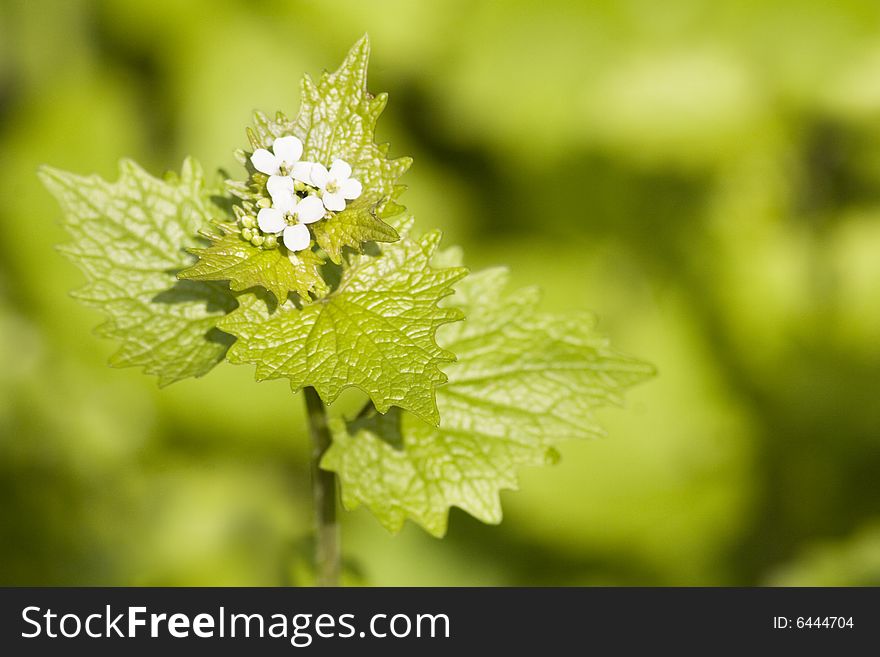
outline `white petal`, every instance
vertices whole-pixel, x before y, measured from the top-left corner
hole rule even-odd
[[[346,199],[352,200],[358,198],[362,192],[362,185],[357,179],[349,178],[341,184],[339,192]]]
[[[320,188],[324,188],[329,178],[329,173],[323,165],[315,163],[311,170],[311,176],[312,184]]]
[[[323,202],[318,197],[313,195],[307,197],[298,203],[296,207],[296,214],[298,221],[304,224],[310,224],[322,219],[325,213]]]
[[[292,213],[294,212],[298,202],[298,198],[293,191],[285,191],[273,197],[272,202],[272,207],[284,213]]]
[[[269,194],[273,198],[282,194],[294,192],[294,182],[292,178],[286,176],[272,175],[267,182],[267,190]]]
[[[260,230],[266,233],[277,233],[282,231],[287,225],[282,212],[275,208],[264,208],[259,211],[257,218],[257,222]]]
[[[329,172],[331,177],[340,182],[350,177],[352,172],[351,166],[343,160],[338,159],[333,161]]]
[[[328,210],[337,211],[341,211],[345,209],[346,201],[340,192],[330,193],[325,191],[322,196],[323,203]]]
[[[273,150],[277,158],[285,165],[290,166],[299,160],[302,154],[303,148],[302,142],[296,136],[286,136],[274,140],[273,145]]]
[[[303,224],[297,224],[292,226],[288,226],[284,231],[283,237],[283,241],[286,247],[291,251],[300,251],[308,248],[311,241],[311,237],[308,228]]]
[[[294,164],[292,170],[293,179],[310,185],[313,184],[311,175],[313,166],[315,166],[313,162],[299,161]]]
[[[254,151],[250,159],[253,165],[256,170],[266,174],[273,175],[279,173],[279,163],[278,158],[266,149],[261,148]]]

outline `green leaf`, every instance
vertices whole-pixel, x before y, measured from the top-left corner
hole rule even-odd
[[[320,273],[321,259],[316,253],[306,250],[289,257],[287,250],[283,248],[264,249],[253,245],[242,238],[238,227],[233,224],[218,224],[220,234],[211,236],[212,243],[209,247],[190,249],[190,253],[200,257],[197,263],[179,273],[178,277],[182,279],[205,281],[228,280],[232,290],[241,291],[257,286],[267,289],[279,300],[284,301],[290,292],[296,292],[303,300],[310,300],[309,292],[319,297],[326,293],[327,287]]]
[[[99,334],[122,343],[111,359],[113,367],[140,366],[146,373],[159,376],[161,386],[187,377],[204,375],[225,356],[232,338],[216,329],[216,320],[237,305],[229,290],[220,285],[177,281],[176,272],[193,261],[183,248],[195,245],[197,232],[211,219],[211,207],[200,166],[188,158],[179,177],[169,174],[164,181],[151,176],[132,161],[121,161],[119,182],[110,183],[96,176],[84,177],[44,166],[39,176],[64,209],[64,225],[73,241],[59,248],[85,273],[87,285],[73,294],[76,298],[106,314],[109,320],[98,328]]]
[[[388,144],[379,145],[374,142],[376,123],[387,102],[387,94],[372,95],[366,90],[367,71],[370,49],[368,38],[364,36],[354,45],[337,71],[323,74],[317,84],[307,75],[302,82],[302,106],[295,120],[291,121],[279,113],[274,121],[259,112],[255,114],[254,127],[248,132],[252,148],[268,148],[275,138],[292,134],[301,139],[304,145],[302,160],[317,162],[328,166],[337,158],[347,161],[352,167],[352,175],[363,184],[363,192],[356,207],[337,216],[336,221],[319,222],[310,226],[319,244],[338,265],[341,261],[341,252],[344,247],[358,249],[366,241],[391,242],[398,238],[395,230],[380,218],[390,213],[376,210],[397,195],[397,180],[410,167],[412,160],[408,157],[388,159]]]
[[[294,391],[312,385],[328,404],[346,387],[355,386],[366,392],[381,413],[395,405],[408,409],[428,422],[438,422],[434,389],[446,380],[438,365],[455,357],[437,345],[434,336],[438,326],[462,318],[459,310],[439,307],[438,302],[452,291],[450,286],[466,274],[461,267],[435,269],[429,263],[441,237],[436,231],[417,240],[408,237],[382,248],[380,256],[358,255],[343,269],[339,286],[324,298],[299,308],[290,302],[273,310],[264,296],[246,295],[240,298],[240,308],[222,320],[219,327],[239,338],[229,353],[231,363],[255,363],[257,380],[288,377]]]
[[[441,423],[432,427],[411,414],[399,412],[363,417],[347,423],[338,419],[333,422],[334,441],[321,463],[340,477],[344,505],[350,509],[365,504],[388,530],[397,532],[409,517],[437,537],[446,532],[449,507],[456,505],[486,523],[499,523],[502,516],[499,491],[517,488],[516,469],[522,466],[547,464],[558,457],[554,448],[563,439],[592,437],[603,434],[592,413],[601,406],[622,403],[623,390],[653,374],[653,367],[610,350],[606,340],[596,333],[592,316],[567,317],[537,312],[538,292],[531,288],[505,294],[507,270],[493,269],[470,276],[458,286],[452,301],[466,313],[466,321],[445,327],[437,334],[440,344],[457,355],[457,361],[447,367],[448,383],[435,390]]]
[[[399,236],[395,229],[384,222],[377,219],[376,205],[360,199],[344,210],[329,218],[310,225],[311,231],[318,245],[325,250],[333,262],[339,264],[342,259],[342,249],[346,246],[359,245],[365,242],[393,242],[398,240]]]

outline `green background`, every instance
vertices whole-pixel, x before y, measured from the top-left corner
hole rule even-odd
[[[365,511],[344,514],[343,532],[350,582],[389,585],[627,585],[880,584],[880,9],[877,2],[744,1],[492,2],[453,1],[383,2],[2,0],[0,12],[0,584],[265,585],[302,582],[309,530],[308,449],[301,402],[282,381],[254,384],[252,367],[222,365],[204,379],[158,389],[153,378],[104,365],[114,346],[91,335],[100,318],[66,296],[83,277],[52,248],[63,239],[57,206],[34,176],[39,163],[114,178],[117,158],[130,155],[155,173],[178,167],[185,154],[238,173],[233,156],[254,109],[296,111],[300,75],[334,67],[364,31],[373,39],[370,90],[391,92],[379,133],[395,154],[415,156],[404,199],[423,230],[440,226],[447,244],[462,244],[471,267],[510,264],[516,284],[541,284],[548,309],[591,309],[617,345],[656,364],[660,377],[634,390],[625,409],[602,412],[608,438],[563,446],[559,465],[522,472],[520,491],[504,493],[505,521],[491,528],[453,511],[448,538],[439,542],[411,524],[393,538]]]

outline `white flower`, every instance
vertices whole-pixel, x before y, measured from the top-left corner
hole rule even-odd
[[[300,200],[293,192],[292,187],[289,193],[280,193],[273,197],[273,204],[271,208],[264,208],[259,211],[257,218],[258,226],[262,232],[277,235],[283,233],[283,241],[286,247],[292,252],[304,250],[310,245],[311,237],[307,225],[320,220],[324,215],[324,208],[321,200],[314,196],[309,196]],[[294,224],[288,223],[288,217],[294,220]]]
[[[256,149],[250,158],[255,169],[269,175],[277,175],[282,174],[282,168],[288,171],[299,161],[303,150],[303,143],[296,136],[288,136],[274,139],[272,151],[262,148]]]
[[[294,181],[291,177],[285,176],[271,176],[267,182],[267,190],[270,196],[274,200],[294,193]]]
[[[358,198],[362,192],[362,185],[358,180],[351,178],[352,168],[347,162],[338,159],[333,161],[329,171],[321,164],[314,164],[311,168],[311,183],[322,191],[322,200],[325,207],[329,210],[338,212],[344,210],[346,205],[346,200],[352,200]]]
[[[292,177],[306,183],[310,183],[310,175],[313,163],[299,161],[303,151],[303,143],[296,136],[287,136],[275,139],[272,146],[272,151],[262,148],[255,150],[251,157],[251,161],[255,169],[270,176],[266,186],[271,197],[284,193],[288,188],[292,193],[294,184]]]
[[[300,161],[294,164],[292,171],[293,178],[301,182],[311,185],[313,184],[311,178],[312,169],[316,164],[312,162]]]

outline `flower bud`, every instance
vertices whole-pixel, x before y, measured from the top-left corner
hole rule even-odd
[[[250,228],[245,227],[247,228],[243,228],[241,232],[242,236],[245,240],[250,241],[254,236],[254,231]]]
[[[254,234],[250,241],[254,246],[260,246],[264,243],[265,237],[261,234]]]

